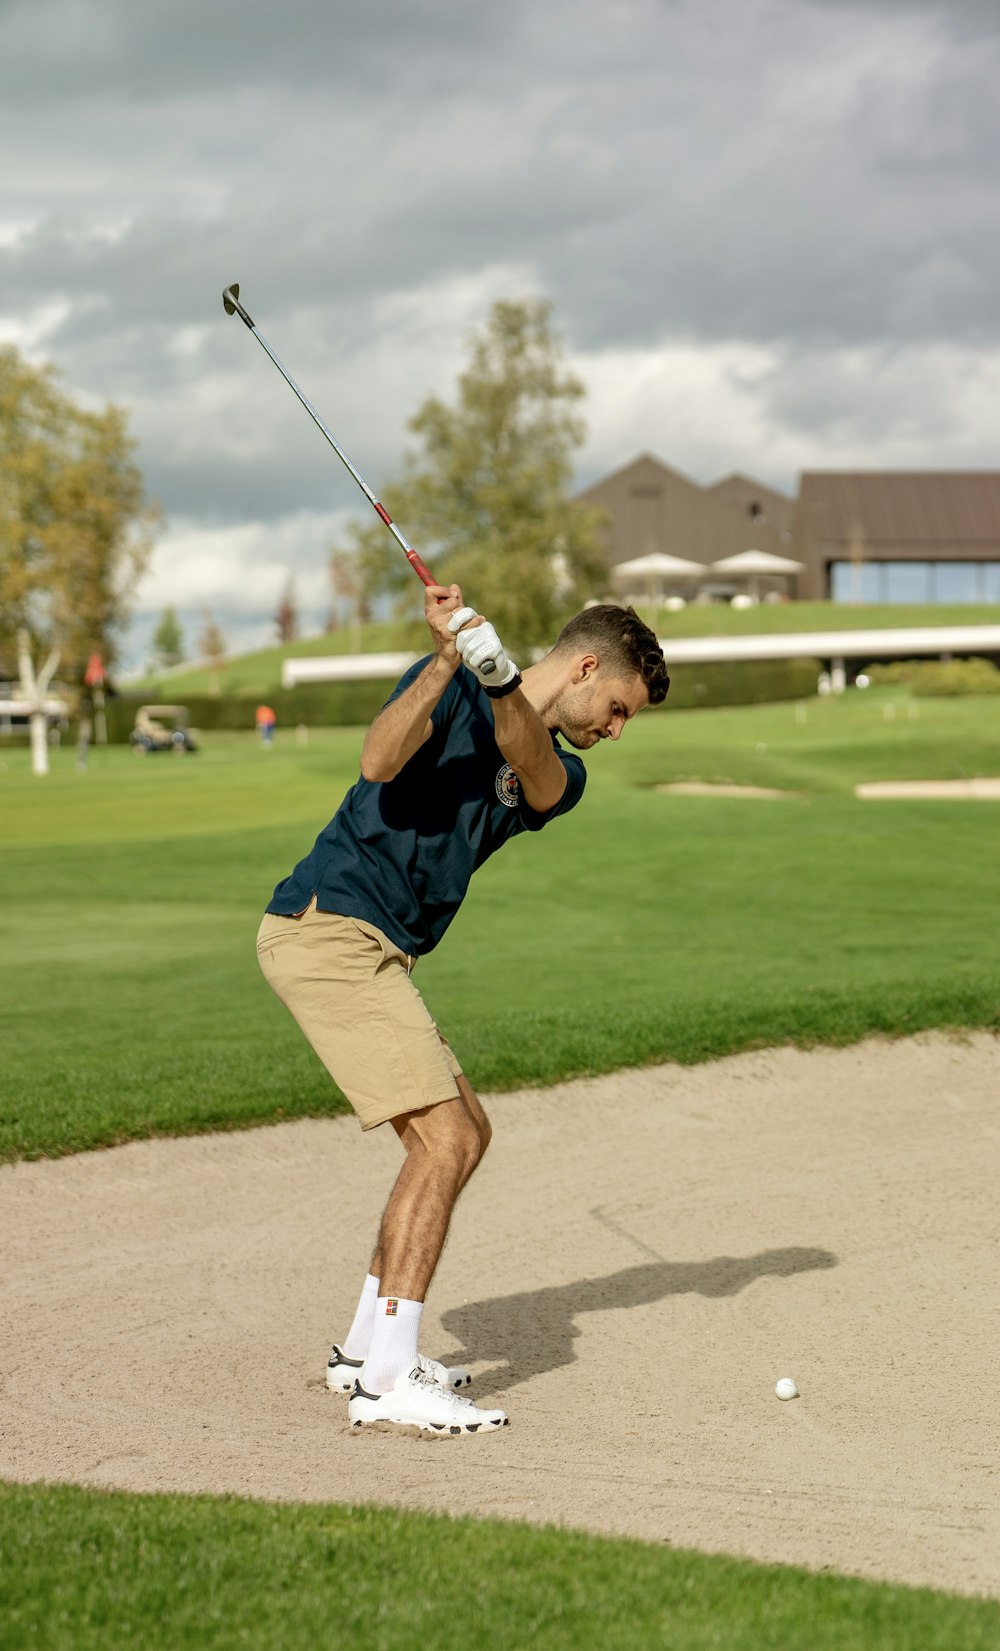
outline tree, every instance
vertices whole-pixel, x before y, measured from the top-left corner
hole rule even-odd
[[[126,412],[110,403],[101,412],[82,408],[59,385],[53,368],[27,364],[12,346],[0,346],[0,646],[11,652],[16,631],[23,629],[37,651],[60,647],[66,677],[80,679],[88,655],[97,650],[109,664],[116,658],[116,637],[128,616],[129,599],[149,559],[159,512],[146,498],[142,476],[132,457],[136,445],[128,433]]]
[[[277,636],[280,645],[294,641],[298,633],[298,612],[295,597],[295,589],[293,577],[289,576],[274,617]]]
[[[210,611],[206,609],[204,613],[204,627],[198,638],[197,645],[199,657],[203,659],[212,677],[212,691],[216,694],[221,694],[221,678],[227,655],[226,641],[221,630]]]
[[[385,505],[442,583],[459,582],[468,601],[489,617],[516,652],[549,641],[563,620],[604,588],[608,561],[601,534],[603,514],[570,500],[571,456],[586,433],[577,410],[585,389],[563,363],[560,345],[550,328],[550,305],[543,300],[497,301],[483,330],[471,339],[469,364],[459,378],[454,407],[432,396],[408,425],[421,446],[408,460],[404,477],[385,493]],[[354,544],[372,588],[400,592],[412,587],[413,575],[381,524],[373,522],[353,528]]]
[[[153,634],[152,643],[158,665],[163,668],[168,668],[179,664],[183,657],[183,634],[173,607],[166,607],[159,624]]]

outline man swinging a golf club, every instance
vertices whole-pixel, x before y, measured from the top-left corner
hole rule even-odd
[[[656,637],[632,610],[608,605],[585,610],[566,625],[551,652],[521,675],[491,625],[463,602],[459,587],[429,584],[424,603],[435,651],[407,672],[365,736],[360,777],[306,858],[278,885],[259,931],[258,954],[263,971],[354,1108],[364,1130],[390,1122],[406,1155],[387,1204],[352,1327],[329,1356],[328,1386],[350,1394],[349,1419],[355,1427],[384,1421],[441,1433],[484,1433],[508,1424],[503,1410],[478,1408],[458,1391],[471,1378],[418,1352],[420,1317],[458,1195],[479,1163],[490,1139],[490,1124],[455,1055],[425,1006],[411,977],[414,962],[434,948],[457,912],[474,871],[511,836],[540,829],[575,806],[584,791],[585,765],[558,744],[557,733],[579,750],[620,736],[627,721],[646,705],[664,700],[670,682]]]
[[[579,750],[620,735],[628,718],[665,698],[670,683],[656,637],[632,610],[609,605],[586,610],[567,623],[549,654],[521,675],[491,625],[464,603],[458,585],[439,586],[256,325],[233,283],[223,291],[223,307],[254,336],[399,545],[422,584],[435,651],[407,672],[366,735],[359,778],[307,857],[277,887],[258,934],[258,956],[265,976],[354,1108],[364,1130],[391,1123],[406,1155],[385,1209],[372,1261],[349,1333],[332,1351],[326,1372],[329,1387],[349,1394],[352,1426],[387,1422],[442,1433],[490,1432],[508,1423],[503,1410],[478,1408],[458,1392],[471,1378],[418,1353],[419,1328],[424,1299],[441,1254],[454,1204],[490,1141],[490,1125],[451,1048],[434,1023],[411,978],[414,962],[437,945],[464,899],[472,873],[511,836],[540,829],[578,803],[586,780],[582,762],[558,746],[557,732]]]

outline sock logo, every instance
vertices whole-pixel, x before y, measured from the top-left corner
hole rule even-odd
[[[398,1298],[388,1298],[386,1303],[385,1316],[390,1317],[398,1316]]]

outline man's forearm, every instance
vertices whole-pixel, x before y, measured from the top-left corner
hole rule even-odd
[[[497,745],[517,775],[529,805],[543,813],[556,805],[562,796],[566,782],[565,770],[554,749],[550,732],[536,710],[521,690],[517,690],[493,701],[494,727]]]
[[[449,684],[457,667],[436,655],[405,692],[383,709],[368,730],[361,756],[361,772],[365,779],[384,782],[393,779],[428,736],[430,716]]]

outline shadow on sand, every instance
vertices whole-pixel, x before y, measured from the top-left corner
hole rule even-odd
[[[477,1379],[477,1395],[487,1386],[505,1389],[574,1362],[573,1340],[580,1334],[575,1321],[585,1312],[618,1310],[647,1305],[675,1295],[694,1292],[710,1298],[733,1296],[760,1277],[788,1278],[800,1273],[837,1266],[837,1257],[825,1249],[786,1246],[745,1257],[721,1256],[702,1261],[676,1262],[658,1260],[626,1268],[608,1275],[474,1302],[446,1310],[440,1322],[461,1346],[445,1355],[449,1364],[468,1364],[492,1359],[494,1366]]]

